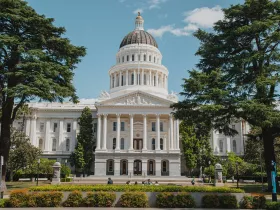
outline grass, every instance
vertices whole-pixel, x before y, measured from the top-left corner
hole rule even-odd
[[[11,192],[9,191],[20,189],[29,188],[33,186],[36,186],[36,182],[23,182],[17,181],[19,182],[6,182],[7,190],[5,193],[5,194],[9,194]],[[45,185],[50,184],[50,181],[40,181],[39,180],[38,185]]]

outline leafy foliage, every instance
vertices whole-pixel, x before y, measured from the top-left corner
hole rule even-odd
[[[114,202],[116,199],[116,194],[113,192],[97,192],[99,193],[88,192],[86,197],[84,198],[84,202],[85,206],[90,207],[112,207]]]
[[[239,204],[241,209],[252,209],[253,207],[253,203],[252,205],[253,201],[253,197],[249,196],[244,196],[240,202],[240,204]]]
[[[74,167],[78,168],[84,169],[85,166],[84,151],[83,147],[80,142],[78,142],[74,152],[72,154],[71,152],[70,158],[70,162],[71,166],[76,166]]]
[[[156,197],[156,201],[157,207],[162,208],[195,208],[196,206],[194,199],[190,194],[186,193],[179,193],[175,195],[175,194],[167,192],[162,192],[164,193],[159,193]]]
[[[83,202],[83,200],[82,193],[79,191],[74,191],[69,194],[67,199],[63,202],[63,206],[66,207],[78,207],[82,206]]]
[[[144,208],[149,206],[148,203],[148,199],[147,195],[143,192],[125,192],[125,193],[121,195],[119,202],[121,207],[139,208]]]
[[[219,206],[220,208],[231,209],[237,209],[238,207],[238,203],[235,195],[220,195],[219,198]]]
[[[218,195],[214,195],[214,194],[212,195],[204,195],[202,198],[202,207],[205,208],[218,208],[220,204],[219,203],[219,199]]]
[[[56,162],[55,160],[51,160],[44,158],[40,158],[39,171],[38,169],[38,165],[37,160],[34,161],[31,166],[27,167],[26,169],[22,170],[23,174],[37,174],[38,171],[39,173],[40,174],[51,174],[53,173],[53,169],[52,167],[55,162]]]
[[[273,202],[270,201],[266,202],[266,209],[269,210],[280,210],[280,203],[278,202]]]

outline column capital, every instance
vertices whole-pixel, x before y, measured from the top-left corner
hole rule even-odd
[[[155,114],[158,119],[161,115],[162,114]]]
[[[121,114],[120,113],[116,113],[117,118],[120,118]]]
[[[134,115],[135,114],[129,114],[129,115],[131,119]]]
[[[141,115],[144,117],[146,117],[148,115],[145,113]]]
[[[174,117],[172,113],[170,113],[169,116],[171,118],[173,118]]]
[[[102,113],[103,117],[107,118],[108,114],[103,114]]]

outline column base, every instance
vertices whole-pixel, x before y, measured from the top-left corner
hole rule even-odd
[[[145,152],[147,152],[147,148],[143,149],[142,148],[142,153]]]
[[[120,149],[115,149],[114,152],[118,152],[116,153],[120,152]]]
[[[135,149],[132,148],[128,149],[128,152],[134,152],[134,150]]]

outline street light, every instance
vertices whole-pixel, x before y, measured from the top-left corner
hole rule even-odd
[[[264,187],[263,176],[263,170],[261,161],[262,157],[261,147],[259,147],[259,159],[261,171],[261,175],[262,187],[262,191],[264,191]],[[258,141],[260,141],[261,139],[258,135],[256,139]]]
[[[37,164],[38,162],[37,169],[37,184],[36,185],[38,186],[39,172],[40,159],[38,159]]]

